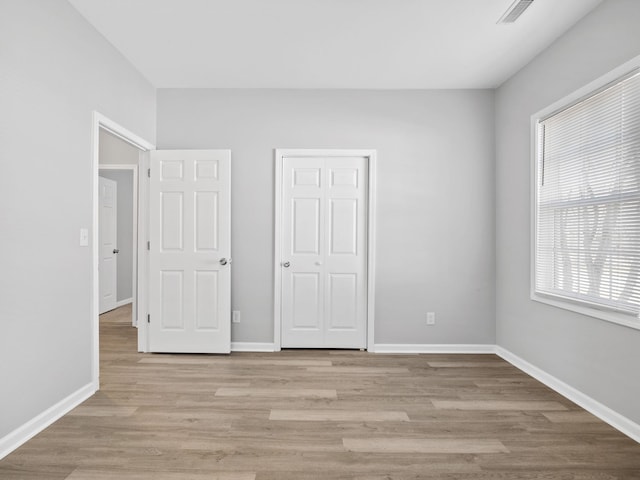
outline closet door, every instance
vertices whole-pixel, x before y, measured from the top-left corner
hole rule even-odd
[[[367,159],[363,157],[312,157],[287,157],[283,159],[282,238],[282,307],[281,346],[285,348],[366,348],[367,290]]]

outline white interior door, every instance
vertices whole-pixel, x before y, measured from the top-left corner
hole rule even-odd
[[[282,314],[281,345],[285,348],[366,348],[367,287],[367,158],[360,157],[285,157],[283,161],[282,236]]]
[[[149,305],[149,349],[155,352],[230,353],[230,150],[176,150],[151,152],[150,198]]]
[[[115,309],[117,305],[117,210],[117,182],[99,176],[99,295],[99,314]]]

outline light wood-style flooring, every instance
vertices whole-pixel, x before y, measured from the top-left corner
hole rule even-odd
[[[583,480],[640,479],[640,445],[494,355],[379,355],[355,351],[285,351],[278,353],[234,353],[229,356],[137,354],[135,329],[130,326],[130,312],[124,307],[101,318],[101,391],[0,462],[0,479],[137,480],[302,480],[306,479],[359,480],[459,479],[468,480],[534,479]]]

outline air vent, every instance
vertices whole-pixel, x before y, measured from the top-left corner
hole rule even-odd
[[[516,1],[512,4],[498,21],[497,24],[507,24],[514,23],[524,12],[533,2],[535,0],[514,0]]]

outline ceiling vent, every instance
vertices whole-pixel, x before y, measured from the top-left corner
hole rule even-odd
[[[533,2],[535,0],[515,0],[514,2],[507,10],[497,22],[499,24],[510,24],[515,22]]]

